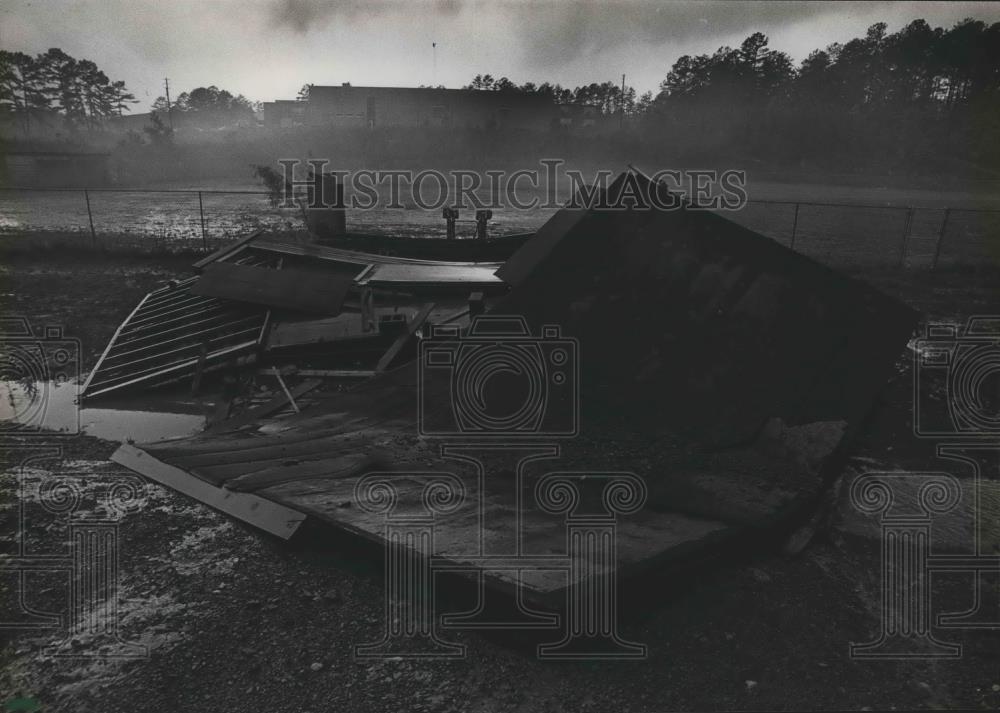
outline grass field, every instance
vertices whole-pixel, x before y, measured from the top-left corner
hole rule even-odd
[[[823,262],[836,265],[929,267],[933,265],[1000,265],[1000,200],[986,188],[981,191],[934,191],[919,189],[749,182],[749,203],[741,210],[724,212],[725,216]],[[23,240],[54,245],[67,243],[160,250],[213,248],[259,227],[278,232],[302,228],[301,211],[274,208],[258,186],[229,184],[208,186],[160,186],[137,192],[115,191],[0,191],[0,235],[6,243]],[[445,225],[438,211],[424,210],[404,195],[402,208],[377,207],[371,210],[349,210],[348,221],[351,231],[420,237],[443,235]],[[489,227],[492,234],[533,231],[545,222],[555,209],[539,207],[525,210],[513,209],[495,210]],[[472,210],[464,210],[458,224],[459,237],[472,237],[475,229]]]

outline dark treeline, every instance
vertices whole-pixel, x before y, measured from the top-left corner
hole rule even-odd
[[[208,87],[199,87],[188,92],[183,92],[168,106],[165,95],[158,97],[153,105],[153,111],[166,115],[168,109],[175,114],[197,116],[205,123],[223,126],[254,119],[255,105],[241,94],[236,95],[212,85]]]
[[[20,123],[25,133],[30,135],[32,123],[44,122],[54,116],[63,118],[71,128],[92,127],[102,118],[120,116],[137,100],[127,90],[123,81],[112,81],[90,60],[77,60],[56,47],[46,52],[33,56],[20,52],[0,51],[0,114],[7,114]]]
[[[1000,166],[1000,25],[967,19],[949,29],[933,28],[919,19],[889,35],[883,22],[871,26],[864,37],[813,51],[797,68],[788,55],[769,47],[766,35],[754,33],[737,48],[721,47],[714,53],[678,58],[657,91],[637,97],[634,89],[608,82],[569,89],[547,83],[516,85],[508,79],[479,74],[468,87],[501,91],[534,92],[550,95],[554,102],[592,105],[605,114],[624,113],[648,147],[690,158],[727,156],[808,167],[935,169],[954,168],[953,161],[966,161],[981,166]]]

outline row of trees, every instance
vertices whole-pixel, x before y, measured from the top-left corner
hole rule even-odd
[[[989,26],[980,21],[966,20],[945,31],[919,19],[890,35],[884,22],[872,25],[863,37],[812,52],[797,68],[785,53],[768,48],[767,37],[757,32],[736,48],[722,47],[712,55],[683,56],[674,65],[648,109],[645,124],[651,128],[670,126],[689,141],[744,146],[769,155],[808,155],[826,151],[852,157],[866,154],[877,158],[918,160],[955,151],[967,158],[980,158],[984,151],[1000,158],[1000,23]]]
[[[42,121],[54,114],[66,119],[71,127],[93,126],[101,119],[112,116],[120,116],[137,100],[127,89],[123,81],[113,81],[90,60],[77,60],[56,47],[34,56],[19,52],[0,51],[0,112],[6,112],[22,125],[25,132],[30,134],[32,123]]]
[[[970,159],[1000,160],[1000,25],[967,19],[949,29],[933,28],[924,20],[915,20],[895,33],[887,33],[886,23],[873,24],[862,37],[816,50],[797,66],[785,52],[769,48],[767,36],[755,32],[738,47],[721,47],[712,54],[684,55],[676,61],[654,95],[651,91],[637,97],[634,89],[607,82],[568,89],[551,83],[518,85],[503,76],[477,75],[466,88],[543,94],[554,102],[596,106],[604,113],[633,115],[644,139],[656,143],[741,154],[792,159],[837,153],[849,162],[860,156],[915,159],[952,152]]]
[[[158,97],[152,106],[153,110],[167,116],[168,111],[174,116],[183,115],[194,118],[205,125],[222,126],[232,125],[244,120],[253,120],[255,105],[242,95],[234,95],[228,91],[213,85],[208,87],[201,87],[182,93],[169,105],[165,96]]]
[[[480,74],[462,88],[504,92],[529,93],[549,97],[554,104],[574,104],[598,107],[602,113],[612,114],[623,110],[633,114],[640,103],[645,102],[644,106],[652,101],[652,93],[648,92],[637,101],[635,88],[628,86],[623,87],[612,82],[592,83],[571,89],[547,82],[540,84],[529,82],[519,85],[504,77],[497,79],[488,74]]]
[[[60,49],[53,48],[34,56],[19,52],[0,51],[0,114],[6,114],[18,122],[26,135],[31,136],[32,127],[49,121],[56,116],[60,117],[70,129],[93,128],[103,119],[124,115],[137,100],[127,89],[124,81],[113,81],[92,61],[75,59]],[[162,115],[163,121],[181,115],[195,117],[204,125],[223,126],[253,119],[255,106],[242,95],[235,95],[213,85],[182,93],[168,106],[165,97],[158,97],[152,109]]]
[[[647,92],[638,98],[634,88],[610,82],[588,84],[570,89],[557,84],[528,82],[519,85],[507,78],[480,74],[462,88],[506,92],[533,93],[550,97],[554,103],[587,105],[601,108],[604,113],[641,113],[721,96],[727,100],[754,101],[788,101],[795,97],[856,109],[869,105],[937,103],[938,107],[948,109],[1000,91],[1000,23],[989,26],[978,20],[966,19],[949,30],[931,28],[925,20],[915,20],[895,34],[886,34],[887,23],[872,24],[864,37],[815,50],[796,68],[788,54],[769,48],[767,36],[758,32],[748,37],[738,48],[721,47],[713,54],[680,57],[660,85],[658,94]]]

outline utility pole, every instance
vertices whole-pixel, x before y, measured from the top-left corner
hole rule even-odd
[[[26,136],[30,139],[30,127],[31,129],[30,118],[31,108],[29,104],[28,95],[26,86],[26,83],[22,83],[22,99],[25,112],[25,128]]]
[[[169,86],[169,79],[165,77],[165,89],[167,106],[168,122],[171,131],[173,131],[172,116],[172,108],[170,99]]]
[[[433,58],[432,71],[432,87],[437,87],[436,76],[436,42],[432,42],[432,54]]]
[[[620,116],[619,127],[620,131],[623,127],[623,123],[625,110],[625,84],[626,76],[623,72],[622,79],[622,85],[620,97]]]

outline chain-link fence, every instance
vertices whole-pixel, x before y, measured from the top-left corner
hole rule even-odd
[[[298,225],[298,211],[275,209],[267,191],[256,190],[100,189],[7,189],[0,190],[0,235],[28,237],[67,235],[97,245],[112,246],[153,243],[172,246],[210,249],[225,241],[237,238],[256,228],[284,229]]]
[[[1000,210],[989,210],[831,203],[751,201],[743,211],[726,214],[735,220],[796,250],[828,264],[915,267],[931,268],[940,266],[1000,264]]]
[[[150,244],[210,249],[255,229],[292,230],[302,227],[300,209],[276,209],[267,190],[127,189],[41,189],[7,188],[0,190],[0,235],[33,237],[42,234],[64,233],[95,245]],[[751,201],[741,210],[723,215],[815,259],[834,265],[930,268],[942,266],[1000,264],[1000,210],[781,201]],[[350,223],[365,232],[384,232],[415,236],[441,236],[445,229],[439,213],[412,208],[401,210],[378,209],[351,213]],[[527,211],[495,211],[491,229],[497,233],[529,231],[542,224],[553,211],[540,208]]]

